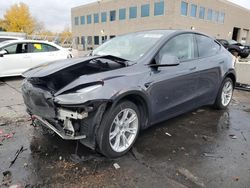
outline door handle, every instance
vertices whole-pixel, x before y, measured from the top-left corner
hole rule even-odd
[[[191,71],[196,70],[197,67],[193,67],[189,69]]]
[[[224,62],[225,61],[221,61],[220,63],[219,61],[219,64],[223,64]]]

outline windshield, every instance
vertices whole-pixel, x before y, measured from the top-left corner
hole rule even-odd
[[[153,47],[156,43],[163,35],[164,34],[154,33],[132,33],[134,34],[122,35],[124,36],[119,36],[108,41],[93,51],[92,55],[96,55],[100,56],[105,55],[111,55],[124,59],[132,61],[136,61],[137,60],[145,54],[149,49]]]
[[[230,40],[227,42],[230,42],[228,43],[232,45],[233,44],[237,44],[238,42],[234,40]]]

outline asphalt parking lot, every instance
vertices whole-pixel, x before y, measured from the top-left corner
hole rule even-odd
[[[250,188],[250,92],[242,91],[235,91],[233,100],[228,110],[224,111],[216,111],[209,107],[205,107],[164,122],[142,132],[133,149],[126,155],[118,159],[112,160],[107,159],[74,141],[63,141],[58,136],[43,135],[39,127],[33,127],[25,111],[20,89],[22,78],[9,78],[0,80],[0,187],[8,187],[12,185],[19,187],[139,187],[172,187],[176,188],[193,187],[202,187],[225,188],[237,187]],[[23,149],[10,167],[11,162],[15,157],[16,151]]]

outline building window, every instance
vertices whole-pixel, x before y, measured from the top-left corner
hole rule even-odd
[[[125,20],[126,18],[126,9],[124,8],[120,9],[119,10],[119,20]]]
[[[207,17],[207,21],[208,20],[212,21],[212,11],[213,13],[212,9],[208,9]]]
[[[191,5],[191,9],[190,16],[192,17],[196,17],[197,13],[197,5],[193,4]]]
[[[102,12],[101,15],[101,22],[106,22],[107,20],[107,13],[106,12]]]
[[[94,15],[94,23],[99,23],[99,14],[97,13],[95,14]]]
[[[113,35],[110,35],[110,39],[115,38],[117,36]]]
[[[137,7],[130,7],[129,10],[129,18],[132,19],[137,17]]]
[[[87,24],[91,24],[92,20],[92,19],[91,15],[87,15]]]
[[[116,11],[114,10],[112,11],[110,11],[110,21],[115,21],[116,19]]]
[[[85,16],[81,16],[80,19],[80,24],[83,25],[85,24]]]
[[[154,15],[156,16],[165,14],[164,13],[164,1],[160,1],[162,2],[155,2],[154,5]]]
[[[200,7],[199,16],[200,19],[204,19],[205,17],[205,8],[204,7]]]
[[[102,43],[105,43],[107,40],[107,36],[106,35],[101,37],[102,39]]]
[[[141,17],[148,17],[150,13],[150,5],[148,4],[144,4],[146,5],[142,5],[141,8]]]
[[[212,18],[213,21],[216,22],[218,21],[219,12],[217,11],[213,11]]]
[[[99,45],[100,44],[99,41],[99,36],[94,36],[94,45]]]
[[[224,23],[225,15],[225,13],[224,12],[220,12],[219,17],[219,23]]]
[[[188,8],[188,3],[187,3],[183,1],[181,3],[181,15],[187,16]]]
[[[79,25],[79,17],[75,17],[74,19],[75,25]]]

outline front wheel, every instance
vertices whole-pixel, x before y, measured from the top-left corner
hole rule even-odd
[[[222,83],[221,87],[217,96],[216,101],[214,105],[217,109],[226,109],[229,105],[231,101],[233,94],[233,87],[234,89],[233,84],[232,79],[231,79],[227,77],[227,79],[226,77]]]
[[[120,157],[124,154],[129,151],[138,136],[139,131],[140,127],[140,114],[137,106],[133,103],[129,101],[125,101],[118,104],[110,113],[106,114],[102,122],[98,131],[97,142],[99,147],[99,151],[106,156],[110,158]],[[106,116],[109,114],[109,117]]]

